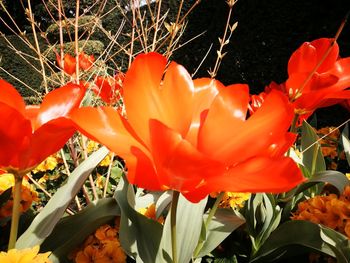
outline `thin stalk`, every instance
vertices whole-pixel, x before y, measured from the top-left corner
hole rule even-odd
[[[162,0],[159,0],[160,1],[156,4],[158,4],[157,17],[155,22],[154,20],[154,36],[152,46],[152,51],[155,51],[157,41],[157,37],[158,27],[160,15]]]
[[[112,153],[111,160],[110,164],[109,164],[106,178],[105,185],[104,184],[103,198],[105,198],[106,197],[108,185],[111,173],[111,171],[113,164],[113,160],[115,155],[116,154]]]
[[[19,173],[14,173],[15,183],[13,189],[13,201],[12,214],[11,225],[9,242],[8,246],[8,250],[15,248],[16,241],[17,239],[18,229],[20,214],[20,209],[22,184],[23,174]]]
[[[28,5],[29,14],[28,12],[28,14],[30,21],[33,33],[33,35],[35,43],[36,50],[40,64],[43,78],[43,82],[46,94],[49,92],[48,89],[47,81],[44,63],[39,44],[35,26],[35,22],[34,17],[32,11],[31,5],[31,1],[29,0],[27,1]]]
[[[316,164],[318,155],[319,145],[320,144],[315,144],[315,148],[314,148],[312,161],[311,170],[311,176],[313,176],[316,170]]]
[[[230,22],[233,6],[234,5],[229,5],[229,13],[228,15],[226,24],[223,37],[222,39],[219,38],[220,43],[220,47],[218,51],[217,52],[217,58],[215,63],[214,68],[209,74],[210,74],[211,78],[215,78],[219,69],[222,60],[225,54],[222,53],[224,47],[229,40],[232,34],[233,30],[231,28],[230,31],[230,35],[226,38],[228,31],[228,30],[230,27]]]
[[[299,114],[297,112],[296,114],[295,112],[294,117],[292,121],[292,123],[290,128],[290,132],[295,133],[296,133],[297,129],[297,122],[299,118]]]
[[[178,30],[179,26],[180,16],[182,8],[184,1],[185,0],[181,0],[180,3],[180,7],[179,5],[176,21],[173,28],[170,33],[171,37],[170,42],[168,46],[167,53],[167,58],[169,58],[170,57],[172,52],[171,51],[171,47],[176,35],[177,35]]]
[[[132,17],[133,15],[132,22],[132,29],[131,36],[130,49],[128,53],[129,53],[129,58],[128,67],[132,66],[131,65],[132,60],[133,56],[133,52],[135,36],[136,18],[134,2],[132,1],[131,1]]]
[[[78,34],[79,26],[79,15],[80,1],[78,0],[76,0],[76,6],[75,23],[75,50],[76,68],[76,83],[79,84],[79,38]]]
[[[340,128],[345,125],[349,122],[350,122],[350,119],[347,119],[347,120],[338,126],[337,125],[336,129],[335,128],[332,132],[328,133],[321,137],[316,141],[303,150],[301,153],[302,154],[308,150],[316,144],[320,142],[323,139],[332,133],[333,131]]]
[[[173,192],[173,196],[171,208],[171,219],[170,217],[171,223],[171,237],[172,249],[172,253],[173,263],[178,263],[177,256],[177,247],[176,228],[176,220],[177,208],[179,196],[179,192],[174,190]]]
[[[297,122],[299,118],[299,114],[295,113],[294,115],[290,129],[290,132],[295,133],[297,132]],[[289,148],[287,152],[287,156],[289,157],[291,152],[291,148]]]
[[[60,56],[60,63],[64,69],[64,46],[63,34],[62,17],[62,5],[61,1],[63,0],[58,0],[58,18],[59,36]],[[64,70],[62,69],[61,71],[60,69],[61,75],[61,82],[63,85],[64,81]]]
[[[216,212],[223,197],[225,193],[226,192],[220,192],[220,193],[217,197],[214,204],[210,210],[210,211],[206,220],[204,224],[205,226],[206,231],[207,231],[210,223]],[[203,246],[205,240],[201,240],[197,245],[193,253],[194,257],[197,257],[199,253]]]
[[[92,175],[90,173],[89,177],[89,181],[91,186],[91,189],[93,193],[94,199],[97,200],[99,199],[96,188]],[[83,154],[85,161],[88,157],[87,152],[86,141],[86,137],[83,135],[81,135],[81,142],[83,153]]]

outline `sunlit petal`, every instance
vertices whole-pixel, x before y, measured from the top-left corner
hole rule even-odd
[[[25,105],[24,101],[18,91],[9,83],[2,79],[0,79],[0,102],[7,104],[15,109],[19,112],[23,114],[24,114]]]
[[[47,94],[44,98],[39,111],[34,127],[36,129],[45,123],[58,117],[67,116],[72,109],[79,107],[81,101],[85,94],[85,89],[82,85],[78,85],[70,83],[60,88],[54,90]]]

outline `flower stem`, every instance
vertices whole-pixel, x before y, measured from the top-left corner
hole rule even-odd
[[[22,181],[23,177],[21,174],[14,174],[15,180],[15,182],[13,194],[13,202],[12,215],[11,224],[10,237],[8,246],[8,250],[15,248],[16,241],[17,239],[18,228],[20,213],[21,192]]]
[[[205,230],[207,231],[209,227],[209,225],[216,212],[223,197],[225,193],[226,192],[220,192],[220,194],[218,195],[214,204],[210,210],[210,211],[206,220],[204,224],[205,226]],[[205,240],[200,240],[197,245],[193,253],[194,257],[197,257],[200,251],[203,246]]]
[[[176,217],[177,207],[179,196],[179,192],[177,191],[173,191],[173,196],[171,208],[171,219],[170,217],[171,223],[171,237],[172,249],[172,253],[173,263],[177,263],[177,256],[176,231]]]

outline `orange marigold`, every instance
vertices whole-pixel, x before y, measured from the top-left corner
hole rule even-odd
[[[89,236],[85,241],[82,247],[78,251],[74,253],[73,258],[76,263],[126,263],[126,256],[124,252],[121,247],[120,243],[118,239],[118,228],[107,225],[103,225],[96,230],[94,234]]]
[[[21,196],[20,211],[23,212],[27,211],[33,202],[35,202],[39,201],[38,194],[35,190],[33,186],[30,184],[26,178],[23,178]],[[14,178],[13,174],[7,173],[5,173],[0,175],[0,195],[8,189],[14,186]],[[3,218],[11,216],[12,210],[13,201],[13,197],[11,196],[9,200],[0,207],[0,218]]]
[[[335,194],[331,194],[326,196],[316,196],[305,201],[299,203],[297,211],[293,214],[292,219],[295,220],[305,220],[310,221],[317,224],[321,224],[325,226],[329,227],[345,235],[350,239],[350,186],[346,186],[343,192],[339,197]]]

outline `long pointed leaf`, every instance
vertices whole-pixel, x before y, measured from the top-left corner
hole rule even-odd
[[[187,200],[181,195],[180,195],[177,207],[176,226],[176,234],[177,254],[178,262],[190,262],[191,259],[200,237],[203,220],[203,215],[205,207],[207,202],[207,198],[203,199],[198,203],[192,203]],[[156,263],[171,262],[173,261],[169,260],[172,258],[171,239],[170,214],[168,214],[167,218],[164,225],[162,238],[160,248],[158,252],[157,259]]]
[[[126,252],[138,262],[155,262],[156,254],[158,250],[162,233],[162,225],[155,221],[146,217],[134,210],[135,202],[135,195],[133,187],[127,181],[124,176],[123,176],[119,182],[115,195],[115,197],[122,211],[121,218],[119,237],[122,246]]]
[[[213,250],[228,236],[236,229],[240,226],[245,223],[245,219],[241,216],[236,215],[232,209],[218,209],[215,214],[209,225],[207,232],[206,240],[203,245],[198,257],[202,257],[208,254]],[[208,216],[206,214],[205,218]]]
[[[21,235],[16,244],[16,249],[21,249],[41,244],[50,234],[64,213],[71,201],[76,195],[93,169],[102,161],[109,152],[108,148],[102,147],[77,167],[69,177],[66,183],[62,186],[61,186],[42,210],[35,218],[27,230]]]
[[[104,198],[90,204],[82,211],[75,215],[62,218],[56,226],[49,237],[44,242],[41,246],[41,250],[46,251],[51,251],[50,260],[54,263],[70,262],[68,256],[72,249],[77,247],[92,233],[100,226],[107,223],[115,218],[115,217],[120,215],[120,210],[115,198]]]
[[[304,121],[302,125],[302,130],[301,145],[302,151],[304,151],[302,159],[304,165],[309,171],[312,177],[312,172],[314,169],[314,172],[318,172],[326,170],[326,166],[319,142],[317,142],[318,138],[317,134],[316,133],[310,125],[305,121]]]

